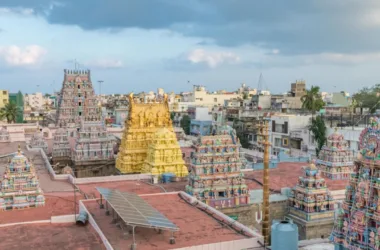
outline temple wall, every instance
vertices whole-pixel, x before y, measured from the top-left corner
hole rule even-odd
[[[299,233],[299,240],[306,240],[322,238],[328,238],[330,235],[332,231],[334,224],[334,220],[332,219],[326,220],[322,220],[310,221],[306,222],[292,216],[290,216],[286,218],[288,218],[292,219],[295,224],[297,224]]]
[[[261,214],[262,210],[262,206],[261,202],[256,204],[253,204],[246,206],[231,208],[217,209],[231,217],[237,217],[237,221],[250,228],[255,228],[261,232],[261,220],[262,218]],[[287,200],[283,201],[273,202],[270,203],[270,220],[283,220],[286,215],[288,210],[287,205]]]
[[[116,170],[114,162],[116,161],[112,160],[106,160],[104,161],[87,164],[86,165],[78,164],[78,165],[74,163],[74,171],[77,179],[78,178],[88,177],[107,176],[116,174]]]

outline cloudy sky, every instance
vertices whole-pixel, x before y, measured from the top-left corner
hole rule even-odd
[[[276,93],[287,91],[291,82],[297,79],[305,79],[308,85],[319,85],[323,91],[356,91],[364,86],[370,86],[380,82],[380,1],[326,0],[253,1],[248,0],[66,0],[0,0],[0,88],[31,93],[36,91],[49,92],[60,89],[63,78],[63,68],[75,69],[75,59],[83,69],[91,68],[93,82],[103,79],[102,93],[124,93],[154,90],[161,86],[167,91],[189,91],[192,84],[201,84],[212,90],[222,89],[234,90],[243,82],[252,87],[257,87],[260,71],[264,76],[263,86]]]

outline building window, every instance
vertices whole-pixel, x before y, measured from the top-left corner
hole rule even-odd
[[[280,147],[281,145],[281,139],[279,138],[275,138],[275,145],[276,147]]]
[[[214,102],[217,102],[217,98],[214,98]]]
[[[283,139],[283,144],[284,146],[288,146],[288,139],[286,138]]]
[[[78,97],[81,97],[81,94],[78,94]]]
[[[80,89],[80,85],[78,83],[78,89]]]
[[[81,102],[77,103],[80,105],[78,106],[81,106]]]
[[[79,116],[83,115],[82,114],[82,112],[79,112]]]

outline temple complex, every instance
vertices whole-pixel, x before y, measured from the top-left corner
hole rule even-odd
[[[198,199],[213,207],[221,209],[222,208],[232,207],[250,204],[249,191],[244,179],[244,175],[241,171],[244,165],[239,151],[241,146],[234,130],[228,126],[223,126],[217,129],[216,135],[200,137],[194,146],[195,150],[192,157],[190,167],[189,182],[186,188],[186,192],[194,196]]]
[[[12,158],[9,164],[6,168],[1,181],[0,194],[0,209],[3,210],[22,209],[30,207],[35,207],[44,206],[45,200],[43,193],[39,186],[38,178],[35,172],[34,167],[22,153],[19,145],[18,153]]]
[[[0,130],[0,143],[10,142],[10,137],[9,133],[5,127],[2,127]]]
[[[65,128],[74,127],[80,127],[82,118],[87,119],[98,119],[99,115],[99,109],[98,111],[97,101],[91,80],[90,74],[90,70],[68,70],[64,69],[64,79],[58,102],[57,116],[56,121],[56,126]]]
[[[184,168],[185,164],[182,158],[182,154],[175,134],[173,130],[172,122],[170,118],[167,95],[162,98],[158,99],[144,101],[144,99],[134,98],[132,92],[129,96],[129,116],[125,123],[125,130],[122,137],[116,164],[116,168],[123,174],[132,173],[152,173],[156,174],[169,173],[175,174],[178,177],[185,177],[187,173]]]
[[[57,163],[63,167],[70,163],[71,166],[71,150],[68,137],[68,131],[62,128],[60,128],[55,132],[53,140],[52,157],[53,164],[57,164]]]
[[[43,149],[47,154],[48,149],[48,145],[44,137],[43,136],[42,132],[38,130],[33,135],[29,143],[29,146],[32,148],[39,148]]]
[[[380,156],[380,121],[376,118],[371,118],[369,127],[365,128],[360,135],[360,148],[349,183],[346,189],[346,196],[342,206],[342,210],[337,219],[330,239],[335,243],[335,249],[339,250],[346,249],[380,249]]]
[[[106,129],[104,122],[99,119],[97,120],[82,120],[80,129],[75,139],[75,145],[71,155],[74,166],[74,171],[77,177],[82,177],[99,176],[110,175],[114,173],[114,155],[113,150],[114,138],[110,136]]]
[[[308,166],[304,167],[304,172],[303,176],[300,176],[297,185],[292,190],[289,197],[289,211],[288,218],[292,219],[298,226],[299,230],[299,236],[300,240],[328,237],[334,224],[334,207],[335,203],[326,185],[325,180],[321,177],[318,169],[313,163]]]
[[[345,180],[349,179],[351,173],[354,165],[353,160],[354,156],[353,151],[348,148],[347,143],[343,135],[337,132],[337,130],[327,138],[327,145],[323,147],[319,154],[319,156],[316,162],[317,167],[319,168],[322,176],[326,178],[334,180],[338,180],[342,179]]]

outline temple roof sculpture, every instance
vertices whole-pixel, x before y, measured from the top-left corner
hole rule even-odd
[[[147,158],[148,154],[160,154],[158,149],[163,145],[172,151],[172,156],[167,155],[166,157],[174,157],[180,166],[173,170],[172,174],[185,174],[183,169],[184,161],[177,158],[180,148],[175,135],[170,117],[167,94],[162,98],[151,100],[146,100],[134,97],[132,92],[129,96],[129,109],[128,118],[125,122],[125,129],[123,133],[116,164],[116,168],[122,173],[141,173],[152,172],[147,167],[147,163],[156,166],[159,162],[153,162]],[[165,136],[171,139],[162,141],[158,143],[161,134],[165,134]],[[160,174],[167,171],[165,168],[156,169]]]
[[[20,209],[24,208],[33,207],[43,206],[45,203],[45,199],[42,191],[39,186],[39,182],[33,164],[31,164],[26,156],[22,154],[21,150],[19,145],[18,152],[11,160],[6,168],[1,181],[0,194],[0,209],[3,210]]]
[[[289,216],[292,217],[298,218],[304,221],[314,221],[322,219],[333,219],[334,215],[334,206],[335,202],[332,197],[327,187],[325,180],[321,177],[319,169],[312,163],[304,167],[304,171],[303,176],[300,176],[297,185],[292,189],[291,194],[289,198],[289,210],[290,208]]]
[[[41,131],[38,131],[34,133],[30,141],[29,146],[32,148],[42,148],[46,153],[48,149],[48,145]]]
[[[370,118],[370,126],[366,128],[361,132],[360,139],[360,151],[354,163],[353,173],[351,173],[349,184],[346,189],[345,199],[342,205],[342,210],[337,219],[330,239],[335,243],[337,249],[380,249],[380,156],[380,128],[378,118]]]
[[[348,149],[348,144],[343,135],[337,132],[337,129],[334,130],[336,131],[327,138],[327,145],[323,146],[316,161],[317,166],[321,171],[323,177],[335,180],[342,179],[349,179],[351,173],[354,165],[353,161],[354,155],[353,150]]]

